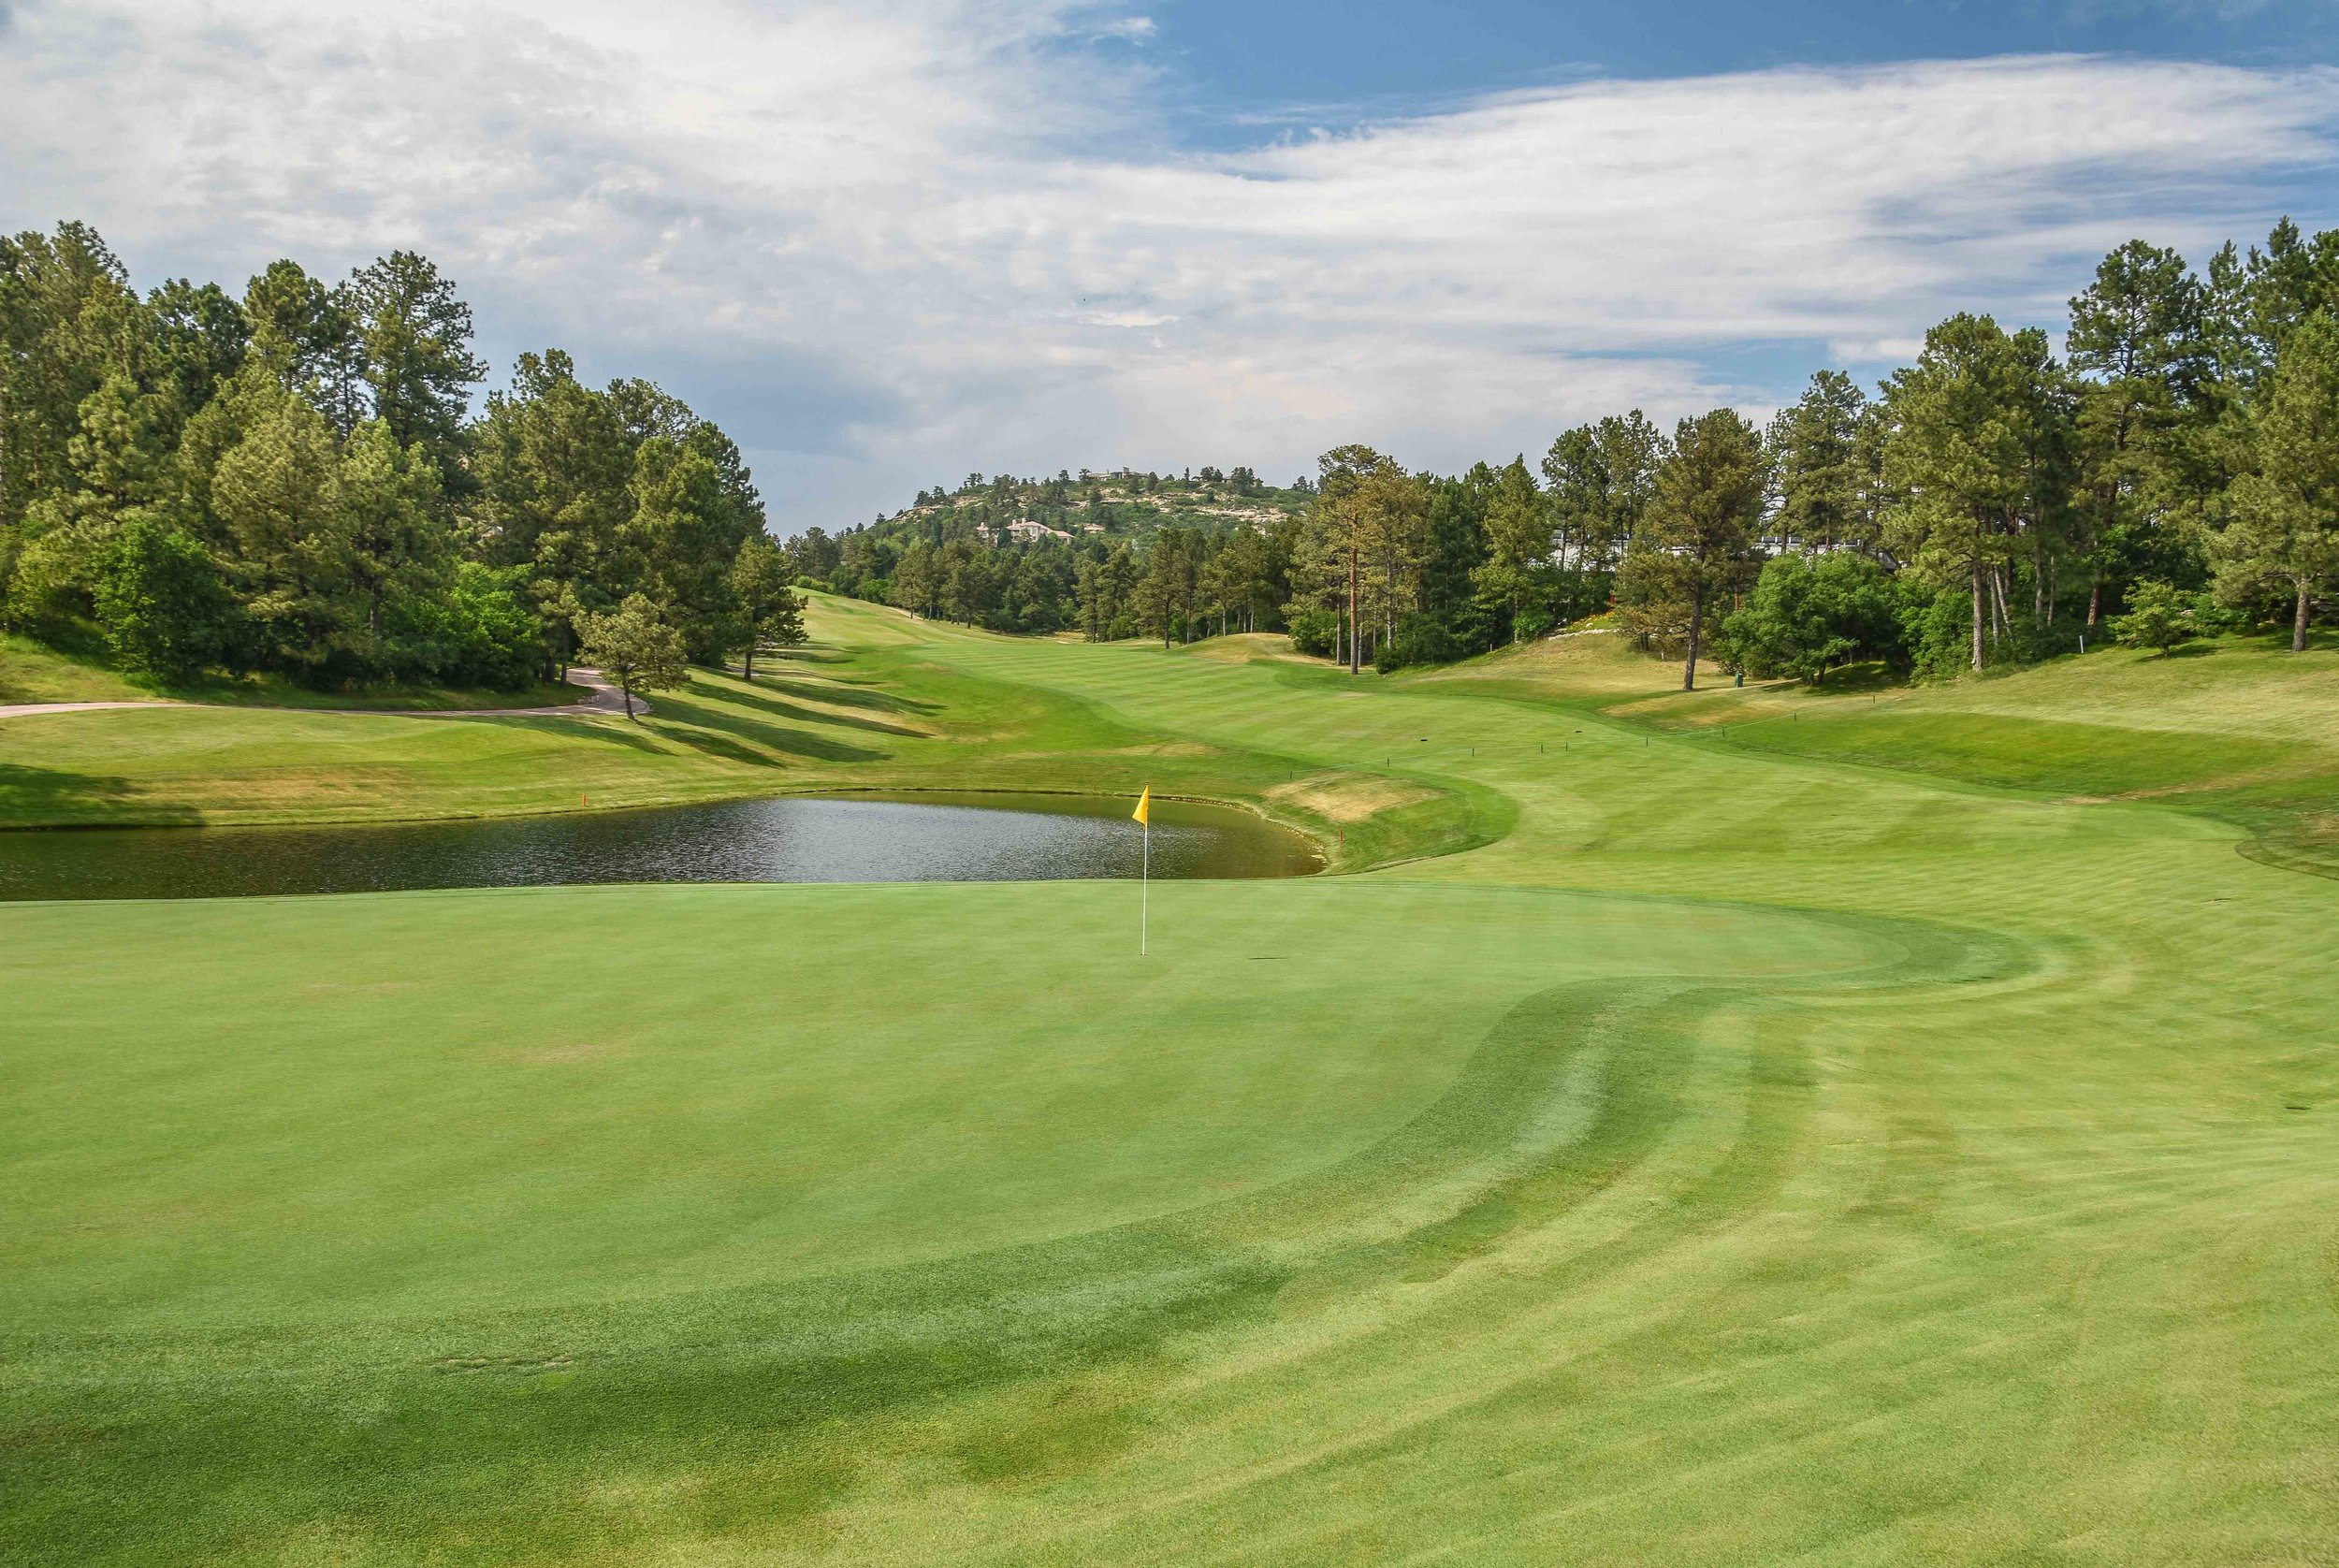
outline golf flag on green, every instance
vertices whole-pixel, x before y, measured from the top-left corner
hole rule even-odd
[[[1150,785],[1144,787],[1132,819],[1140,823],[1143,834],[1140,893],[1140,957],[1146,956],[1149,919],[1150,841]]]

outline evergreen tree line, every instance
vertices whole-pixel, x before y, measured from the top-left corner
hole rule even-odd
[[[1192,637],[1225,629],[1287,629],[1301,650],[1382,669],[1466,657],[1606,611],[1648,646],[1748,673],[1819,678],[1846,662],[1879,660],[1932,675],[2037,659],[2111,633],[2123,616],[2201,631],[2281,620],[2302,648],[2317,603],[2339,582],[2339,231],[2306,238],[2286,219],[2261,247],[2225,246],[2198,272],[2176,252],[2133,240],[2107,255],[2071,306],[2061,358],[2045,332],[1961,312],[1928,331],[1921,355],[1869,393],[1842,370],[1823,370],[1763,428],[1726,407],[1663,430],[1636,410],[1562,432],[1532,470],[1524,456],[1450,477],[1414,472],[1362,445],[1325,454],[1303,512],[1283,525],[1211,534],[1168,528],[1135,544],[1101,540],[989,548],[968,531],[908,540],[853,530],[803,567],[850,591],[998,630]]]
[[[647,381],[586,387],[559,351],[522,356],[510,388],[472,404],[487,368],[472,352],[472,312],[427,258],[399,251],[329,286],[289,259],[274,262],[234,298],[216,284],[173,279],[141,297],[94,230],[69,223],[0,240],[0,612],[10,628],[65,646],[100,639],[123,668],[179,683],[216,672],[270,672],[319,689],[427,681],[508,689],[564,668],[601,620],[654,623],[689,660],[705,662],[763,640],[799,637],[789,563],[765,532],[763,506],[737,448],[721,430]]]
[[[980,472],[970,472],[955,489],[940,485],[918,491],[912,509],[944,508],[980,500],[1021,515],[1037,515],[1041,510],[1103,506],[1108,486],[1132,497],[1191,492],[1239,499],[1266,494],[1269,488],[1254,470],[1240,465],[1228,472],[1206,465],[1171,475],[1124,469],[1103,475],[1083,468],[1076,478],[1068,469],[1053,477],[1019,477],[1005,472],[987,478]]]
[[[991,544],[962,521],[950,523],[938,539],[881,525],[849,530],[834,539],[816,527],[783,546],[800,583],[903,607],[920,615],[1011,633],[1079,632],[1094,642],[1146,635],[1175,643],[1214,633],[1281,629],[1301,520],[1292,516],[1267,530],[1162,526],[1140,541],[1104,537]]]
[[[2071,307],[2062,358],[2043,332],[1961,313],[1931,329],[1919,356],[1870,392],[1828,370],[1763,429],[1726,408],[1662,430],[1636,411],[1564,431],[1541,457],[1439,477],[1358,445],[1328,452],[1279,520],[993,544],[986,519],[1096,507],[1104,477],[1131,496],[1202,486],[1262,494],[1255,473],[969,478],[897,519],[775,545],[736,445],[676,399],[638,379],[587,388],[559,352],[522,356],[510,385],[479,406],[471,311],[425,258],[399,251],[330,287],[286,260],[250,280],[241,298],[180,279],[140,296],[96,234],[77,223],[0,240],[0,611],[10,627],[60,643],[101,637],[123,666],[171,680],[259,669],[323,687],[419,680],[506,687],[562,667],[612,617],[693,661],[797,635],[797,580],[1001,631],[1185,639],[1234,630],[1287,630],[1302,650],[1384,668],[1464,657],[1607,610],[1648,645],[1751,673],[1805,675],[1867,659],[1938,674],[2059,652],[2145,604],[2160,632],[2285,618],[2299,647],[2339,565],[2339,232],[2307,238],[2286,220],[2260,248],[2227,245],[2198,273],[2177,253],[2134,240],[2108,255]]]
[[[1959,313],[1931,329],[1919,356],[1867,394],[1845,372],[1825,370],[1763,429],[1726,407],[1662,431],[1636,411],[1565,431],[1531,472],[1524,457],[1450,479],[1416,474],[1361,446],[1329,453],[1296,556],[1292,628],[1304,646],[1383,668],[1475,652],[1610,608],[1626,630],[1687,660],[1685,682],[1702,653],[1744,673],[1821,678],[1831,667],[1879,659],[1933,675],[2043,657],[2134,623],[2134,639],[2164,645],[2172,631],[2285,622],[2302,649],[2317,603],[2339,584],[2339,231],[2306,238],[2286,219],[2260,248],[2226,246],[2198,273],[2176,252],[2132,240],[2107,256],[2071,307],[2062,358],[2040,328],[2007,331],[1989,316]]]

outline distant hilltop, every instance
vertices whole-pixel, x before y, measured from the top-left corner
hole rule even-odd
[[[1247,525],[1263,529],[1300,513],[1315,494],[1315,483],[1304,475],[1286,487],[1269,485],[1246,466],[1224,470],[1207,465],[1170,474],[1123,468],[1107,472],[1061,470],[1054,477],[969,474],[954,489],[939,486],[920,492],[910,506],[876,519],[877,525],[924,525],[916,530],[938,538],[961,522],[987,540],[1029,543],[1046,539],[1070,540],[1086,535],[1138,537],[1168,525],[1218,532]]]

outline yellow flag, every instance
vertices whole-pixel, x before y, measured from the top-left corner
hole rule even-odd
[[[1142,824],[1149,824],[1150,792],[1150,786],[1145,786],[1131,819]]]

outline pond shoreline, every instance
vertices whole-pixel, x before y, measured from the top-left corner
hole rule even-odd
[[[502,817],[354,823],[236,824],[233,834],[172,834],[150,827],[93,827],[17,839],[18,853],[0,861],[0,902],[270,896],[434,889],[616,884],[1077,880],[1138,877],[1147,862],[1159,878],[1256,879],[1320,874],[1330,862],[1321,844],[1256,810],[1229,803],[1159,796],[1150,838],[1128,820],[1131,798],[1078,791],[869,789]]]
[[[879,799],[928,795],[999,795],[1123,800],[1133,808],[1139,793],[1098,795],[1096,791],[1039,787],[877,785],[856,787],[848,785],[719,793],[683,798],[507,812],[460,811],[391,817],[321,817],[308,820],[257,821],[141,820],[138,820],[0,823],[0,842],[7,835],[161,831],[263,832],[501,822],[596,817],[755,801]],[[1225,796],[1154,791],[1155,801],[1241,811],[1280,830],[1316,841],[1319,835],[1298,823],[1283,820],[1256,803]]]

